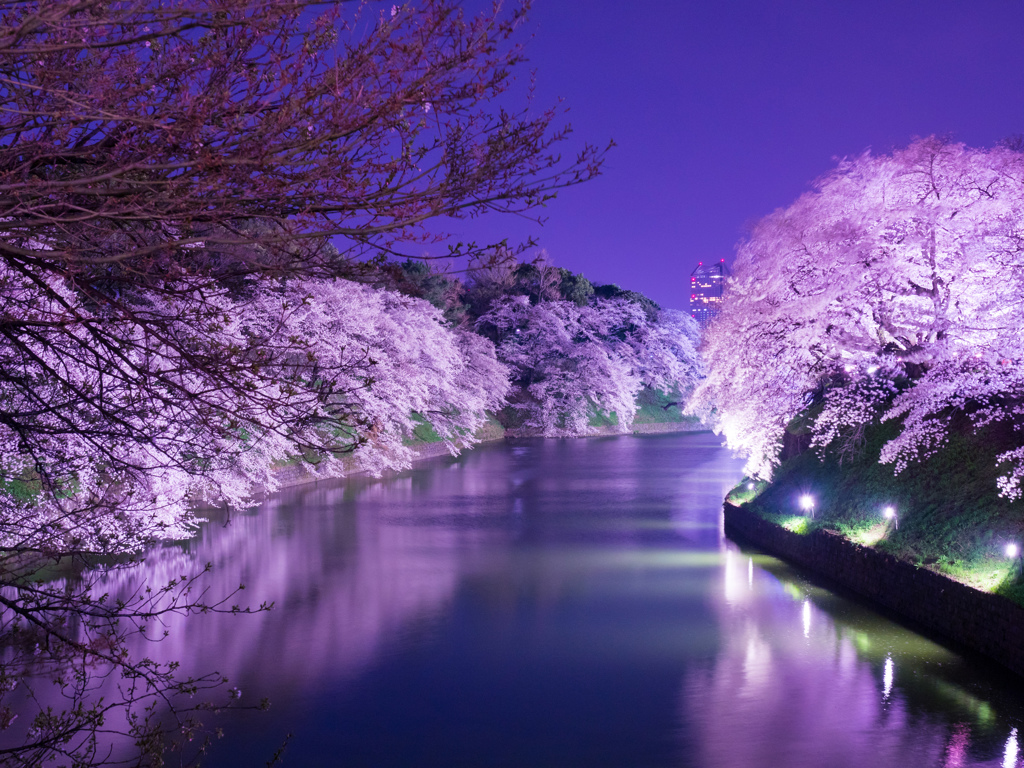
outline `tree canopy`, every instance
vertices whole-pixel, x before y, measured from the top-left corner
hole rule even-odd
[[[236,504],[254,484],[265,485],[274,461],[313,459],[310,468],[328,472],[339,450],[362,453],[368,465],[380,468],[396,458],[394,429],[412,410],[429,409],[447,437],[469,434],[487,399],[464,401],[466,382],[452,352],[461,345],[486,370],[479,342],[442,329],[443,319],[413,301],[375,297],[338,279],[368,277],[364,259],[394,252],[401,242],[428,237],[422,223],[440,215],[472,215],[493,210],[528,212],[556,190],[597,174],[601,154],[588,145],[566,163],[555,152],[568,129],[553,129],[554,112],[494,107],[524,56],[511,39],[526,7],[469,16],[456,2],[430,0],[387,7],[311,0],[128,0],[114,4],[63,0],[47,4],[15,3],[0,8],[0,227],[0,474],[23,498],[1,494],[0,545],[58,551],[121,549],[154,533],[179,533],[184,498],[197,492]],[[24,505],[52,510],[25,532]],[[371,404],[382,397],[399,415],[385,415]],[[417,345],[400,351],[392,333]],[[461,414],[446,429],[445,407]]]
[[[706,352],[709,376],[697,393],[697,407],[718,409],[719,427],[732,445],[749,455],[751,472],[768,477],[779,455],[784,427],[800,412],[813,406],[817,445],[854,439],[860,425],[875,418],[900,420],[901,430],[881,454],[898,471],[929,455],[943,440],[958,414],[978,427],[998,421],[1018,429],[1024,419],[1024,283],[1024,155],[1010,145],[981,150],[931,137],[888,155],[866,154],[843,162],[790,206],[761,219],[740,248],[721,317],[708,333]],[[1019,498],[1024,470],[1024,448],[1000,454],[1002,493]]]
[[[173,666],[129,658],[125,639],[170,612],[217,609],[221,603],[175,578],[122,602],[90,593],[90,578],[32,582],[40,563],[132,553],[154,539],[187,535],[194,528],[194,500],[241,505],[257,487],[274,487],[273,467],[289,460],[322,475],[339,473],[343,454],[371,472],[408,463],[405,438],[421,413],[452,448],[470,443],[487,410],[503,402],[509,378],[488,340],[452,325],[428,301],[375,287],[381,263],[411,244],[440,237],[429,221],[499,211],[529,214],[559,190],[597,175],[603,152],[585,144],[564,161],[558,152],[570,131],[554,113],[506,94],[525,59],[514,38],[528,3],[471,15],[455,0],[384,4],[310,0],[16,0],[0,5],[0,593],[0,678],[1,759],[32,766],[63,757],[76,765],[121,760],[106,741],[119,731],[156,762],[173,733],[191,740],[195,723],[174,706],[220,679],[179,680]],[[36,701],[41,709],[11,730],[11,702]],[[96,701],[96,676],[111,676],[122,698]]]

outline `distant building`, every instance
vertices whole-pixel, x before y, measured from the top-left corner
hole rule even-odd
[[[691,315],[702,327],[706,325],[718,315],[721,309],[725,278],[730,274],[723,258],[720,262],[706,265],[702,263],[692,272],[691,277],[690,311]]]

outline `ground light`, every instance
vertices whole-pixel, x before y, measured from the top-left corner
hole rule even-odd
[[[1019,546],[1015,543],[1010,542],[1005,547],[1005,554],[1013,563],[1011,570],[1012,575],[1017,578],[1021,577],[1024,573],[1024,558],[1021,558],[1021,551]]]
[[[815,498],[809,494],[805,494],[800,497],[799,502],[800,508],[812,519],[814,518]]]
[[[894,528],[898,529],[898,517],[895,508],[892,506],[886,506],[883,510],[883,514],[886,519],[893,520]]]

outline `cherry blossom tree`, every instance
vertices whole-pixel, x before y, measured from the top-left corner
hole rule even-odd
[[[1019,423],[1022,415],[1020,375],[1024,305],[1021,292],[1022,228],[1024,221],[1024,155],[1007,146],[981,150],[930,137],[886,156],[865,155],[842,163],[791,206],[760,220],[739,250],[723,313],[708,335],[706,352],[710,376],[697,392],[697,408],[717,409],[720,428],[730,444],[750,457],[749,471],[768,478],[778,458],[785,425],[812,402],[822,403],[815,427],[817,445],[856,439],[856,432],[872,419],[902,419],[901,434],[882,450],[882,460],[901,470],[911,461],[925,457],[942,444],[953,413],[968,413],[978,427],[1000,420]],[[1010,467],[1002,482],[1003,492],[1015,498],[1020,492],[1020,451],[1010,451],[999,458]],[[897,393],[896,380],[908,381]]]
[[[665,391],[691,389],[701,373],[696,348],[697,329],[693,320],[681,312],[663,311],[658,322],[649,319],[640,304],[622,299],[596,300],[582,307],[571,301],[555,300],[532,303],[527,295],[515,295],[497,300],[490,310],[477,320],[478,328],[496,337],[498,358],[511,368],[515,388],[509,401],[523,416],[523,427],[548,436],[577,436],[595,431],[588,423],[595,412],[616,416],[619,431],[628,431],[637,412],[636,398],[643,386]]]
[[[427,228],[432,219],[504,211],[527,214],[560,189],[596,175],[603,153],[588,145],[564,163],[557,152],[569,129],[556,127],[554,111],[494,106],[524,58],[512,39],[526,5],[472,16],[447,0],[384,5],[306,0],[134,0],[108,3],[57,0],[0,4],[0,632],[21,650],[0,658],[0,684],[38,673],[60,675],[68,659],[84,670],[110,664],[129,686],[122,731],[141,744],[160,734],[136,705],[203,687],[127,658],[123,638],[141,618],[218,606],[217,599],[171,590],[170,602],[99,605],[88,597],[88,581],[32,582],[41,564],[136,551],[155,539],[189,535],[195,523],[192,500],[244,505],[254,487],[274,488],[274,465],[291,460],[324,477],[352,465],[375,472],[409,461],[403,441],[421,413],[453,450],[470,443],[486,409],[498,407],[507,389],[507,372],[487,340],[451,328],[428,303],[351,281],[370,278],[376,260],[442,234]],[[104,760],[88,750],[104,713],[88,703],[87,675],[70,681],[67,711],[46,713],[3,758],[29,765],[63,754],[73,761]],[[0,711],[0,734],[12,722]]]
[[[4,347],[0,368],[26,385],[0,389],[29,427],[18,432],[0,424],[0,453],[7,489],[0,496],[0,543],[5,555],[0,572],[0,637],[29,651],[0,657],[0,683],[50,675],[65,697],[66,710],[55,714],[40,709],[19,745],[0,752],[31,766],[42,755],[66,755],[100,764],[106,759],[92,737],[101,721],[107,734],[119,732],[157,753],[176,736],[191,739],[207,706],[186,700],[199,691],[216,701],[219,675],[179,680],[171,666],[133,658],[125,652],[132,636],[172,614],[230,608],[192,583],[153,585],[125,602],[91,594],[92,572],[74,581],[27,582],[46,556],[57,562],[68,556],[133,552],[157,538],[189,537],[195,524],[196,496],[237,506],[247,504],[254,489],[276,487],[275,463],[292,458],[320,477],[360,468],[374,472],[407,465],[411,455],[404,442],[415,426],[414,412],[425,416],[453,452],[472,443],[487,411],[502,406],[508,386],[508,370],[496,360],[492,343],[471,332],[449,328],[440,311],[424,301],[345,280],[255,280],[176,304],[167,296],[137,296],[141,312],[166,314],[175,343],[150,338],[129,318],[106,319],[106,332],[122,340],[113,366],[79,317],[89,314],[78,295],[59,284],[46,290],[7,274],[3,295],[36,323],[32,334],[17,348]],[[232,369],[192,366],[186,353],[236,359]],[[20,709],[0,709],[0,734],[35,700],[14,694]],[[96,677],[113,677],[123,698],[95,699]],[[171,707],[173,727],[150,707]],[[159,402],[139,398],[139,389],[162,394]]]
[[[523,53],[510,41],[526,7],[469,17],[456,3],[434,0],[390,6],[274,0],[132,0],[108,5],[64,0],[48,4],[14,3],[0,8],[0,190],[0,299],[2,474],[12,520],[34,522],[2,537],[1,545],[57,552],[131,549],[157,533],[180,536],[189,519],[179,501],[198,484],[209,494],[237,504],[253,483],[267,484],[270,463],[294,457],[313,458],[323,472],[337,467],[334,453],[354,450],[371,469],[406,459],[396,437],[410,411],[428,409],[443,435],[463,440],[483,400],[467,400],[453,349],[467,351],[474,364],[489,365],[478,340],[443,333],[427,309],[388,298],[379,306],[339,279],[367,273],[359,258],[395,252],[403,241],[427,238],[425,223],[440,215],[472,215],[493,210],[527,212],[561,188],[596,174],[601,154],[589,146],[565,164],[555,152],[567,129],[553,130],[554,113],[525,107],[518,114],[488,105],[507,88]],[[492,365],[479,380],[500,394],[501,367]],[[349,346],[333,346],[324,337],[336,327]],[[400,340],[421,344],[418,359]],[[407,389],[388,376],[407,377]]]
[[[586,145],[572,162],[561,163],[555,150],[569,129],[552,130],[555,113],[526,107],[515,113],[487,105],[507,89],[524,55],[510,41],[529,4],[470,18],[455,1],[429,0],[392,6],[316,0],[129,0],[109,5],[62,0],[41,5],[17,2],[0,7],[0,70],[4,74],[0,97],[0,217],[5,223],[4,259],[44,266],[116,300],[116,287],[149,278],[157,287],[166,276],[298,270],[334,277],[352,257],[375,256],[425,234],[422,224],[438,215],[467,216],[494,210],[527,212],[560,188],[592,177],[599,169],[601,153]],[[321,249],[289,250],[280,245],[333,235],[342,252]],[[45,259],[31,243],[50,242]],[[252,241],[266,246],[259,251],[235,247]]]
[[[0,423],[0,463],[5,477],[18,485],[0,496],[0,546],[11,552],[35,551],[49,553],[135,551],[154,536],[183,537],[191,522],[188,499],[197,495],[243,505],[254,487],[275,488],[273,464],[291,458],[322,475],[342,474],[341,454],[351,453],[359,467],[374,471],[406,465],[411,455],[401,442],[413,429],[412,412],[424,413],[451,447],[471,444],[486,410],[501,406],[508,379],[488,340],[447,327],[439,310],[422,301],[343,280],[246,281],[234,290],[205,288],[189,298],[183,285],[176,289],[182,298],[138,294],[136,313],[158,320],[167,337],[149,337],[150,326],[125,318],[105,318],[100,338],[91,332],[96,324],[79,296],[59,284],[41,288],[26,278],[3,274],[7,306],[34,325],[18,346],[1,347],[4,400],[18,416]],[[201,365],[206,357],[234,362],[230,367]]]

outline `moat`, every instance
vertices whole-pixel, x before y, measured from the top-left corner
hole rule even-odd
[[[406,768],[417,766],[511,767],[864,766],[1018,766],[1024,734],[1024,702],[1019,681],[977,660],[964,658],[859,604],[820,588],[777,560],[736,546],[722,534],[722,499],[741,476],[740,466],[712,434],[702,433],[579,440],[518,440],[485,445],[459,458],[428,459],[402,475],[381,480],[362,477],[283,490],[249,513],[212,518],[193,542],[152,552],[144,568],[152,580],[211,562],[214,592],[246,583],[245,602],[274,601],[272,611],[249,616],[199,615],[168,624],[169,638],[145,649],[160,660],[181,659],[189,672],[221,671],[249,702],[269,696],[270,711],[221,716],[225,736],[213,744],[208,766],[262,766],[288,738],[282,765]],[[129,589],[143,574],[127,572],[110,589]]]

